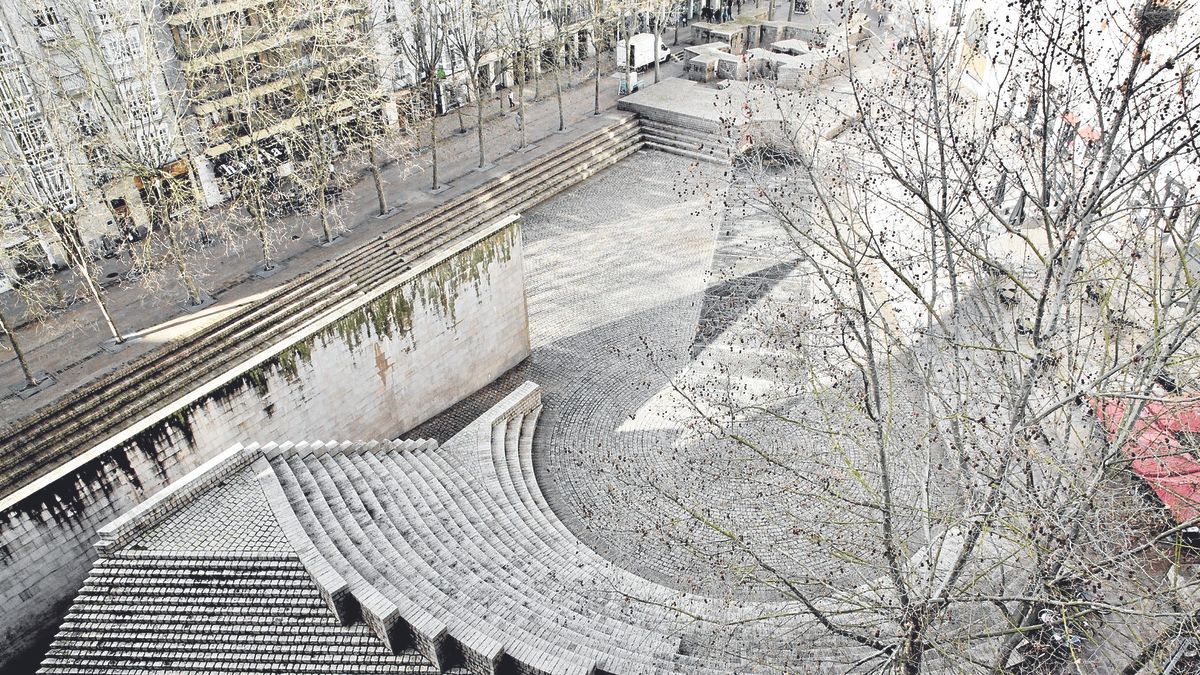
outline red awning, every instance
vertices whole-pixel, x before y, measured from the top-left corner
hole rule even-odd
[[[1200,458],[1181,442],[1179,433],[1200,433],[1200,402],[1193,400],[1159,400],[1146,403],[1131,427],[1129,437],[1121,449],[1130,462],[1130,468],[1141,477],[1181,524],[1200,517]],[[1114,440],[1125,419],[1128,408],[1128,401],[1119,397],[1091,399],[1090,403],[1110,440]]]

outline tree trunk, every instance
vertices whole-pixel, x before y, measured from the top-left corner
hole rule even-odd
[[[176,265],[177,271],[187,290],[189,304],[194,306],[202,303],[203,298],[191,272],[187,266],[183,249],[180,245],[173,224],[168,221],[163,224],[167,237],[169,248]]]
[[[768,4],[767,21],[774,21],[775,7],[775,0],[768,0]]]
[[[68,305],[66,295],[58,278],[56,273],[52,271],[47,276],[51,290],[54,296],[54,307],[57,309],[65,309]]]
[[[524,82],[525,84],[524,64],[519,66],[518,77],[518,102],[517,123],[519,134],[519,148],[524,148],[526,144],[525,117]]]
[[[486,163],[482,117],[483,113],[481,105],[476,105],[476,126],[479,161],[478,165],[481,170]],[[477,102],[482,99],[482,86],[477,80],[475,86]]]
[[[540,53],[535,58],[531,58],[530,67],[532,68],[535,87],[534,99],[536,101],[540,100]]]
[[[274,268],[274,264],[271,255],[269,243],[268,230],[262,200],[261,191],[256,196],[253,206],[252,216],[254,217],[256,227],[256,231],[260,244],[263,262],[263,270],[268,271]]]
[[[17,338],[6,317],[2,311],[0,311],[0,331],[8,335],[10,343],[16,356],[26,384],[26,388],[30,388],[36,386],[39,382],[32,372]]]
[[[632,32],[626,29],[625,47],[622,56],[625,65],[624,69],[625,79],[625,95],[632,94],[630,80],[632,65],[631,67],[630,52]],[[622,15],[618,23],[617,34],[617,40],[620,41],[620,36],[621,30],[626,18]]]
[[[328,202],[326,193],[327,181],[322,180],[317,187],[317,205],[324,239],[323,243],[327,244],[333,242],[333,237],[328,209]]]
[[[601,71],[601,62],[600,45],[598,37],[601,27],[597,24],[594,28],[592,37],[594,57],[594,115],[600,115],[600,93]]]
[[[375,147],[372,143],[368,148],[368,153],[369,169],[374,183],[380,216],[385,215],[388,209],[387,200],[383,185],[381,171],[377,159]]]
[[[123,343],[124,339],[116,326],[100,288],[93,276],[87,260],[77,248],[73,247],[68,249],[68,258],[72,260],[73,267],[77,270],[81,270],[81,277],[89,293],[96,303],[108,328],[116,343]],[[60,239],[65,247],[70,246],[60,234]]]
[[[105,300],[97,284],[91,277],[91,275],[85,272],[84,276],[89,290],[97,304],[105,323],[114,339],[115,343],[120,344],[126,341],[117,327]]]
[[[789,23],[793,20],[793,16],[795,4],[796,0],[788,0],[788,17],[787,19]]]
[[[78,232],[71,222],[65,219],[60,222],[61,227],[55,227],[55,232],[59,238],[59,243],[67,256],[67,261],[74,269],[82,271],[83,281],[92,299],[96,300],[96,306],[100,307],[100,312],[109,331],[118,344],[125,341],[113,320],[112,312],[108,312],[108,305],[101,292],[100,285],[91,274],[91,267],[88,263],[88,256],[85,256],[78,237]]]
[[[563,105],[562,90],[560,72],[561,68],[556,67],[554,72],[555,92],[557,101],[559,122],[558,127],[558,131],[563,131],[565,128],[565,118]]]
[[[432,190],[436,190],[439,188],[438,165],[438,153],[436,119],[436,104],[434,101],[434,81],[431,75],[429,82],[429,89],[431,106],[430,123],[430,136],[431,158]]]
[[[677,46],[679,42],[680,27],[681,19],[681,15],[676,15],[674,18],[675,25],[674,28],[674,33],[673,46]]]
[[[655,26],[655,37],[653,50],[654,66],[655,84],[659,83],[660,79],[660,60],[659,53],[661,46],[660,26]]]

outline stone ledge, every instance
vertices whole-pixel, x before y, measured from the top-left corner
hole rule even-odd
[[[122,547],[137,535],[155,525],[171,512],[188,503],[201,493],[248,464],[258,455],[259,446],[255,443],[248,446],[236,445],[206,462],[195,470],[159,491],[124,514],[97,530],[99,538],[94,547],[102,554],[110,553]]]

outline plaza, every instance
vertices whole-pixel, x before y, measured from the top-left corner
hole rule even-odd
[[[0,629],[9,639],[0,666],[37,674],[274,672],[571,675],[642,673],[1154,673],[1190,675],[1200,670],[1200,465],[1196,456],[1200,217],[1189,187],[1196,180],[1196,108],[1188,103],[1200,28],[1194,11],[1154,1],[1126,6],[843,7],[836,3],[722,7],[685,27],[696,7],[558,8],[530,18],[527,4],[433,16],[418,2],[391,28],[432,49],[441,34],[464,63],[424,70],[433,113],[401,134],[414,154],[379,163],[384,135],[368,118],[393,110],[345,76],[299,89],[366,96],[363,113],[301,124],[306,143],[273,157],[312,207],[267,223],[254,179],[225,171],[231,217],[258,223],[261,250],[206,215],[191,238],[191,207],[149,189],[146,213],[161,220],[159,249],[129,250],[130,265],[160,253],[154,290],[97,287],[126,261],[97,262],[95,275],[22,279],[4,310],[26,312],[24,326],[3,326],[16,357],[0,367],[15,383],[0,401]],[[633,74],[582,59],[606,31],[666,58],[643,66],[635,92],[613,91]],[[38,301],[83,290],[90,301],[61,307],[39,327]],[[470,51],[488,21],[493,52]],[[266,226],[282,237],[273,266]],[[340,60],[331,72],[372,75]],[[122,336],[113,321],[147,327]]]

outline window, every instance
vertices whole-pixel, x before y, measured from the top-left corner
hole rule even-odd
[[[136,124],[146,124],[161,117],[161,108],[159,99],[153,84],[146,86],[137,81],[122,83],[119,90],[131,121]]]
[[[15,126],[8,134],[18,149],[27,156],[50,147],[50,140],[48,134],[40,120],[32,123],[22,123]]]
[[[100,134],[102,127],[100,123],[92,113],[86,109],[81,109],[77,116],[77,123],[80,135],[86,138],[95,138]]]
[[[127,66],[144,58],[145,54],[144,48],[136,29],[132,29],[124,33],[107,36],[102,45],[102,49],[105,61],[111,66],[123,65]]]
[[[35,185],[45,197],[63,200],[66,206],[73,206],[74,202],[66,172],[60,161],[54,161],[39,165],[31,167],[31,174]]]
[[[136,140],[138,148],[145,158],[155,159],[165,156],[169,150],[169,146],[166,131],[161,125],[155,125],[145,129],[139,129],[136,133]]]
[[[27,81],[23,73],[13,70],[0,75],[0,106],[11,117],[26,117],[36,114],[38,111]]]
[[[98,27],[104,29],[109,29],[113,28],[115,24],[112,13],[109,10],[108,4],[103,0],[90,0],[89,5],[89,10],[94,24]]]
[[[51,5],[47,4],[33,10],[33,17],[34,25],[40,29],[50,29],[57,28],[60,22],[56,8]]]
[[[18,53],[4,29],[3,25],[0,25],[0,64],[14,64],[18,62]]]

